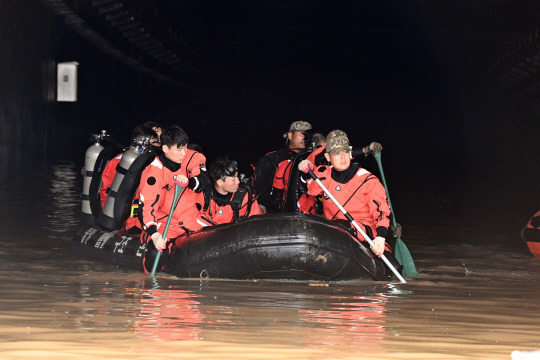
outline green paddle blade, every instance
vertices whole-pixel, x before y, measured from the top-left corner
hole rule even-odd
[[[403,266],[402,273],[403,276],[414,277],[418,274],[413,260],[411,255],[408,249],[404,243],[400,238],[397,238],[395,246],[395,257],[402,266]]]

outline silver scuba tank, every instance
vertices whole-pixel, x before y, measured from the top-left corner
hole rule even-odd
[[[142,154],[143,146],[147,145],[150,139],[146,138],[144,141],[135,140],[133,145],[136,146],[132,149],[126,150],[122,155],[121,159],[116,169],[116,173],[109,193],[101,214],[99,218],[99,224],[108,230],[119,230],[122,226],[125,219],[121,219],[115,218],[115,207],[117,201],[132,201],[132,199],[117,199],[116,195],[124,179],[125,175],[134,161]]]
[[[99,155],[104,148],[100,142],[103,139],[108,136],[106,130],[102,130],[100,134],[92,134],[94,144],[88,148],[85,154],[85,161],[81,173],[83,176],[83,184],[81,197],[82,201],[82,211],[81,220],[83,224],[92,225],[96,222],[96,214],[92,214],[89,191],[95,166],[96,161]]]

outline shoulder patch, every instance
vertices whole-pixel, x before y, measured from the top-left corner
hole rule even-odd
[[[366,174],[370,174],[370,172],[365,169],[362,168],[357,172],[357,176],[360,176]]]
[[[157,168],[162,169],[162,164],[157,157],[152,161],[151,165],[154,166],[159,167]]]
[[[152,176],[151,176],[147,178],[147,184],[152,186],[153,185],[157,184],[156,183],[156,178]]]

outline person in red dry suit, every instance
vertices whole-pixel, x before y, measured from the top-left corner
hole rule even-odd
[[[202,226],[197,222],[197,218],[204,202],[202,191],[211,184],[206,173],[206,159],[203,154],[187,148],[189,140],[188,136],[183,129],[175,125],[164,129],[161,136],[162,149],[163,153],[157,156],[154,160],[142,173],[139,187],[140,191],[140,201],[139,218],[143,231],[140,239],[147,244],[149,252],[156,248],[159,252],[167,248],[167,243],[163,236],[163,232],[174,200],[175,177],[178,182],[187,186],[182,189],[178,202],[174,205],[174,209],[166,238],[171,239],[200,230]]]
[[[102,184],[100,188],[99,193],[102,209],[105,205],[105,203],[110,192],[115,177],[117,172],[117,167],[122,159],[123,151],[110,160],[107,164],[102,174]],[[141,151],[146,150],[146,145],[157,146],[159,143],[159,137],[155,131],[143,125],[138,125],[132,130],[131,143],[128,149],[133,149],[136,147],[137,143],[142,144]],[[140,223],[136,217],[128,217],[124,225],[124,228],[129,230],[135,227],[140,229]],[[138,192],[136,192],[133,200],[133,204],[138,204]],[[149,138],[149,144],[145,143],[145,138]]]
[[[208,171],[209,176],[213,185],[205,193],[205,204],[198,220],[202,226],[211,226],[236,221],[243,217],[247,217],[253,215],[258,215],[260,212],[258,202],[253,199],[253,195],[250,187],[240,182],[238,174],[238,163],[227,158],[218,158],[209,166]]]
[[[379,256],[385,251],[391,251],[385,241],[390,223],[390,210],[385,189],[376,176],[351,161],[352,156],[350,143],[346,133],[340,130],[332,130],[327,137],[326,152],[325,156],[331,165],[327,166],[323,165],[316,168],[314,172],[325,186],[373,241],[372,251]],[[314,196],[323,195],[323,216],[329,220],[347,219],[344,215],[313,179],[308,179],[309,175],[303,174],[307,182],[307,194]],[[304,174],[309,168],[313,168],[313,164],[308,160],[303,160],[298,167]],[[359,240],[365,241],[360,235]]]
[[[306,144],[310,144],[310,134],[312,127],[310,123],[303,121],[296,121],[291,123],[288,131],[282,135],[286,141],[286,148],[271,152],[258,159],[256,163],[251,165],[253,169],[252,182],[252,186],[257,197],[262,213],[275,213],[281,211],[281,194],[272,191],[273,180],[276,174],[279,164],[285,161],[294,159],[301,153],[305,152]]]

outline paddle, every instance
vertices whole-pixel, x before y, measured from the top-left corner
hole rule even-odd
[[[166,240],[166,237],[171,220],[175,207],[177,201],[183,188],[177,181],[175,175],[174,182],[175,184],[174,197],[169,214],[164,230],[162,237]],[[161,254],[161,251],[158,251],[156,255],[150,275],[154,276],[158,265]]]
[[[395,256],[398,261],[403,267],[402,272],[404,276],[416,277],[418,274],[414,262],[410,253],[408,249],[399,236],[396,240],[395,251]],[[397,224],[392,206],[389,193],[382,166],[381,155],[380,151],[373,154],[377,162],[381,176],[382,181],[386,191],[391,212],[392,216],[392,223],[395,228]]]
[[[368,242],[370,246],[374,245],[373,241],[369,237],[359,226],[353,218],[330,192],[322,183],[313,171],[312,169],[308,169],[308,172],[325,193],[334,203],[344,215],[347,219],[357,230],[364,238]],[[401,275],[389,261],[384,254],[381,254],[381,258],[385,263],[388,267],[396,276],[402,283],[406,283],[405,279]]]

